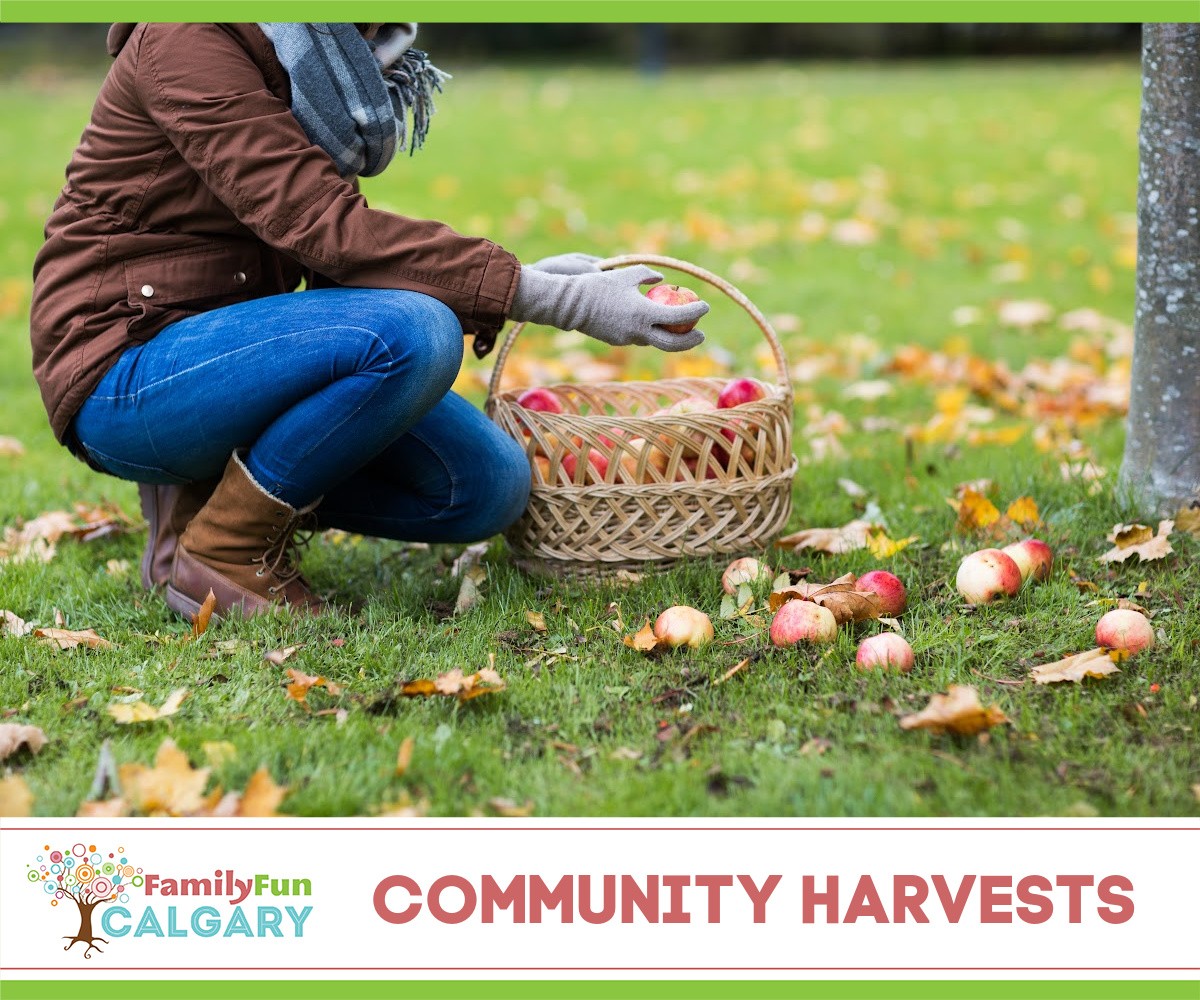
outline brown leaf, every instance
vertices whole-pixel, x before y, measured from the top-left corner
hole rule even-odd
[[[856,590],[853,583],[836,583],[808,595],[807,599],[831,611],[839,625],[849,622],[876,619],[881,616],[882,610],[879,596],[872,592],[862,592]]]
[[[639,652],[646,653],[654,651],[658,645],[658,640],[653,631],[652,625],[647,617],[644,627],[636,633],[622,637],[625,645]]]
[[[527,817],[533,814],[535,807],[533,800],[528,800],[522,805],[518,806],[512,799],[501,797],[496,797],[489,800],[488,806],[500,816],[509,817]]]
[[[287,788],[276,785],[267,769],[261,766],[250,778],[240,798],[235,815],[245,817],[269,817],[277,815],[276,809],[287,793]]]
[[[1195,537],[1200,538],[1200,507],[1181,509],[1175,516],[1175,526],[1179,531],[1188,533]]]
[[[33,635],[44,644],[63,650],[75,648],[81,645],[91,649],[105,649],[114,648],[113,644],[102,638],[92,629],[77,631],[68,630],[60,628],[39,628],[34,630]]]
[[[868,547],[871,532],[884,530],[881,525],[861,520],[854,520],[838,528],[815,528],[805,529],[779,539],[776,544],[780,548],[795,550],[810,550],[832,554],[842,554]]]
[[[926,728],[936,733],[951,732],[960,735],[972,735],[998,724],[1009,721],[1002,711],[995,705],[985,709],[980,703],[976,689],[966,685],[950,685],[947,694],[934,694],[927,707],[920,712],[903,716],[900,720],[901,729]]]
[[[80,804],[76,814],[77,817],[96,819],[128,817],[130,813],[130,805],[124,798],[116,797],[105,800],[86,801]]]
[[[544,633],[548,631],[543,612],[532,611],[528,610],[525,613],[526,620],[535,631]]]
[[[474,675],[472,684],[463,692],[459,694],[459,701],[466,701],[485,694],[496,693],[505,689],[506,685],[503,679],[494,669],[484,668]]]
[[[216,597],[211,587],[206,597],[196,614],[192,616],[192,629],[191,636],[193,640],[199,638],[207,629],[216,604]]]
[[[434,682],[436,692],[443,695],[456,695],[471,685],[459,667],[438,676]]]
[[[157,709],[141,700],[133,703],[113,703],[108,706],[107,711],[118,724],[127,724],[154,721],[176,714],[189,693],[184,687],[171,692],[162,705]]]
[[[21,776],[9,776],[0,779],[0,817],[23,817],[31,815],[31,809],[33,802],[33,796]]]
[[[286,673],[291,681],[287,686],[287,697],[298,702],[305,703],[310,688],[317,687],[324,687],[330,695],[337,696],[341,694],[340,686],[322,676],[307,674],[294,668],[287,668]]]
[[[1114,543],[1114,547],[1098,558],[1101,563],[1124,562],[1136,553],[1142,562],[1161,559],[1174,552],[1169,539],[1174,524],[1173,520],[1163,520],[1159,522],[1157,535],[1146,525],[1116,525],[1108,535],[1108,540]]]
[[[285,662],[299,650],[304,647],[303,643],[298,645],[286,647],[278,650],[271,650],[263,654],[264,661],[276,666],[281,666]]]
[[[0,727],[0,760],[4,760],[16,752],[23,746],[27,747],[30,752],[35,754],[44,746],[47,741],[45,734],[39,727],[12,723],[2,723]]]
[[[1100,678],[1120,671],[1108,650],[1099,647],[1085,652],[1070,655],[1058,661],[1033,667],[1031,671],[1031,678],[1038,684],[1045,684],[1069,681],[1079,683],[1086,677]]]
[[[413,681],[405,682],[401,687],[401,694],[406,697],[426,697],[434,695],[438,693],[436,685],[433,680],[425,679],[419,679]]]
[[[394,773],[396,777],[402,777],[407,771],[410,764],[415,744],[414,740],[411,736],[405,738],[401,743],[398,749],[397,755],[397,759]]]
[[[454,616],[461,615],[472,609],[478,602],[480,598],[479,588],[486,578],[486,569],[481,565],[473,565],[462,574],[460,588],[453,611]]]
[[[408,697],[428,697],[437,695],[455,697],[460,701],[466,701],[487,694],[503,691],[506,685],[503,679],[494,669],[485,668],[471,675],[465,675],[461,669],[456,668],[438,676],[435,680],[422,679],[406,682],[401,687],[400,695]]]
[[[19,638],[34,630],[34,625],[26,622],[10,611],[6,610],[0,610],[0,635],[7,634]]]
[[[130,803],[132,810],[143,815],[163,815],[178,816],[191,814],[200,809],[204,803],[203,790],[208,782],[210,768],[192,768],[185,753],[179,749],[172,740],[167,739],[159,746],[153,768],[135,762],[119,766],[119,776],[124,795]]]

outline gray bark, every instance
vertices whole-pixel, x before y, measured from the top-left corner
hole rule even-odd
[[[1146,513],[1170,514],[1200,498],[1200,191],[1200,24],[1144,24],[1143,29],[1143,92],[1139,140],[1138,249],[1135,339],[1128,432],[1120,479]]]

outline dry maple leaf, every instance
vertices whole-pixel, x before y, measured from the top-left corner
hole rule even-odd
[[[26,622],[10,611],[6,610],[0,610],[0,634],[8,634],[18,638],[32,632],[35,626]]]
[[[1136,554],[1141,562],[1161,559],[1174,552],[1169,540],[1174,524],[1173,520],[1163,520],[1159,522],[1157,535],[1146,525],[1116,525],[1106,538],[1115,546],[1098,558],[1101,563],[1123,562]]]
[[[838,528],[812,528],[799,531],[779,539],[776,544],[779,548],[795,550],[811,550],[831,554],[843,554],[868,547],[870,533],[883,530],[883,526],[863,520],[854,520]]]
[[[973,533],[989,527],[999,521],[1001,516],[999,510],[986,496],[972,488],[966,487],[957,498],[947,498],[946,502],[955,510],[958,516],[956,527],[961,533]]]
[[[926,728],[936,733],[951,732],[960,735],[972,735],[1009,720],[996,705],[985,709],[980,702],[975,688],[967,685],[950,685],[947,694],[934,694],[927,707],[920,712],[903,716],[900,720],[901,729]]]
[[[1006,510],[1005,516],[1010,520],[1021,525],[1027,529],[1031,529],[1040,524],[1040,519],[1038,505],[1031,497],[1023,496],[1013,501]]]
[[[0,724],[0,760],[4,760],[19,750],[22,746],[26,746],[31,753],[36,753],[44,746],[47,741],[45,734],[39,727],[12,723]]]
[[[457,668],[440,675],[434,680],[420,679],[404,683],[401,687],[400,694],[406,697],[428,697],[437,695],[455,697],[460,701],[466,701],[485,694],[496,693],[505,689],[506,685],[503,679],[494,669],[485,668],[471,675],[465,675],[461,669]]]
[[[296,653],[299,649],[303,648],[304,644],[299,644],[276,650],[271,650],[263,654],[264,661],[276,666],[280,666]]]
[[[91,649],[105,649],[114,648],[113,644],[99,636],[93,629],[78,631],[68,630],[60,628],[39,628],[34,630],[33,635],[43,644],[52,646],[62,650],[72,649],[82,645]]]
[[[191,766],[185,753],[179,749],[172,740],[167,739],[159,746],[153,767],[132,763],[119,765],[119,777],[124,796],[133,810],[144,815],[163,815],[178,816],[192,814],[204,805],[203,791],[208,781],[210,769],[206,767],[197,769]]]
[[[0,779],[0,817],[24,817],[30,815],[33,802],[33,796],[21,776],[9,776]]]
[[[1175,516],[1175,526],[1179,531],[1188,533],[1200,539],[1200,508],[1182,508]]]
[[[267,769],[261,766],[251,777],[240,797],[236,810],[235,815],[245,817],[268,817],[277,815],[277,808],[287,793],[287,788],[276,785]]]
[[[317,687],[324,687],[330,695],[337,696],[341,694],[340,686],[322,676],[307,674],[294,668],[287,668],[286,673],[291,682],[287,685],[287,697],[298,702],[305,703],[310,688]]]
[[[191,616],[192,626],[191,636],[193,640],[199,638],[207,629],[216,605],[216,597],[211,587],[206,597],[196,614]]]
[[[862,592],[856,590],[853,583],[836,583],[809,594],[806,599],[826,608],[832,612],[838,624],[879,618],[882,613],[879,596],[872,592]]]
[[[469,688],[471,683],[460,668],[456,668],[440,675],[434,680],[434,687],[437,693],[444,695],[456,695]]]
[[[48,562],[56,555],[56,543],[63,535],[70,534],[76,527],[74,519],[67,512],[59,510],[44,513],[22,524],[21,528],[5,527],[0,544],[0,563],[7,562],[17,563],[33,560]]]
[[[130,805],[123,797],[115,797],[110,799],[86,801],[80,804],[76,814],[77,817],[94,819],[103,818],[120,818],[129,816],[131,809]]]
[[[658,640],[653,631],[652,625],[647,617],[643,627],[637,633],[622,637],[625,645],[639,652],[646,653],[654,651],[658,646]]]
[[[527,610],[525,613],[526,620],[533,629],[538,632],[547,632],[548,630],[543,612]]]
[[[184,700],[188,697],[188,689],[180,688],[173,690],[160,707],[156,708],[141,700],[131,703],[115,703],[108,706],[107,711],[118,724],[127,724],[154,721],[176,714]]]
[[[1099,647],[1085,652],[1070,655],[1056,662],[1035,666],[1031,671],[1031,677],[1038,684],[1044,684],[1071,681],[1079,684],[1086,677],[1103,677],[1120,671],[1108,650]]]

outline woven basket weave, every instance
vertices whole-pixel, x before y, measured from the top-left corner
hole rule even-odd
[[[796,463],[791,447],[793,402],[786,362],[779,340],[764,316],[740,291],[714,274],[687,262],[656,255],[626,255],[601,261],[601,269],[640,264],[680,271],[713,285],[745,310],[766,338],[776,364],[776,383],[763,383],[765,398],[730,409],[654,415],[657,411],[694,396],[714,404],[727,379],[690,378],[545,386],[565,405],[561,414],[526,409],[515,402],[524,389],[499,390],[505,362],[524,324],[514,325],[500,349],[489,387],[487,414],[526,449],[534,482],[525,514],[505,533],[519,565],[532,571],[561,576],[596,576],[689,558],[743,553],[766,548],[788,520]]]

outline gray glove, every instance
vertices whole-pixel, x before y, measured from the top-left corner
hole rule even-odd
[[[547,273],[570,275],[589,273],[594,273],[598,271],[596,265],[602,258],[593,255],[577,252],[572,252],[543,258],[528,266]]]
[[[651,301],[640,292],[638,285],[660,282],[663,276],[643,265],[605,271],[573,275],[552,274],[523,265],[510,316],[518,321],[551,325],[563,330],[576,330],[614,346],[653,346],[663,351],[676,352],[691,349],[704,341],[704,334],[696,328],[682,335],[663,330],[660,325],[695,322],[709,311],[708,303],[700,301],[681,306],[667,306]]]

